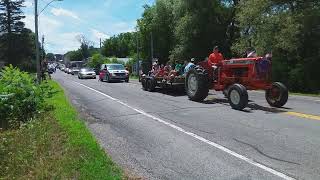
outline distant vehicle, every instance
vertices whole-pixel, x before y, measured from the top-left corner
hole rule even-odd
[[[69,74],[76,75],[79,73],[79,70],[80,72],[79,68],[75,67],[71,68],[71,73]]]
[[[80,69],[80,70],[78,74],[78,78],[80,79],[84,79],[91,78],[96,79],[96,75],[95,71],[91,68],[84,68]]]
[[[122,64],[104,64],[100,66],[102,67],[101,68],[99,76],[99,80],[101,81],[105,81],[109,82],[114,81],[120,81],[124,80],[125,82],[129,82],[129,73]]]
[[[54,69],[52,68],[48,68],[48,72],[49,74],[53,74],[54,73]]]
[[[53,64],[49,64],[48,66],[48,70],[47,70],[49,74],[53,74],[55,71],[55,65]]]
[[[64,71],[68,74],[71,74],[71,69],[70,68],[66,68],[66,71]]]

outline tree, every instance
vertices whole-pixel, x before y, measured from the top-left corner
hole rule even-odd
[[[320,58],[320,44],[318,40],[320,37],[319,29],[320,21],[320,2],[315,0],[308,1],[294,0],[246,0],[239,3],[237,18],[239,25],[241,36],[233,46],[233,50],[239,54],[249,47],[255,47],[260,55],[272,51],[273,55],[273,74],[274,80],[284,82],[294,91],[303,91],[314,92],[320,90],[320,79],[317,72],[320,65],[319,56]]]
[[[83,60],[83,56],[80,50],[74,50],[76,51],[71,51],[67,52],[64,56],[70,61],[81,61]]]
[[[101,65],[105,62],[105,59],[101,54],[97,53],[95,54],[93,54],[92,57],[90,57],[88,62],[87,65],[92,68],[96,68],[99,69]]]
[[[93,45],[92,41],[88,40],[84,35],[81,35],[77,36],[77,38],[78,42],[82,45],[80,45],[80,49],[79,50],[83,58],[80,60],[84,59],[88,59],[86,58],[90,57],[90,53],[89,48],[92,47],[92,43]]]
[[[24,18],[23,13],[21,9],[23,5],[24,0],[0,0],[0,31],[1,37],[0,48],[1,46],[0,58],[11,64],[16,65],[19,63],[19,58],[18,60],[17,56],[19,53],[18,49],[14,46],[17,42],[20,37],[19,35],[23,33],[24,29],[24,24],[21,20]]]
[[[103,42],[102,53],[105,56],[110,57],[114,56],[115,57],[124,58],[129,56],[135,53],[136,47],[136,33],[126,32],[128,33],[122,33],[118,35],[112,37],[108,39],[107,39]]]
[[[46,55],[46,59],[49,61],[55,61],[55,55],[53,53],[49,53],[47,54]]]

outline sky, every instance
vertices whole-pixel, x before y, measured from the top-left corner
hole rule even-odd
[[[93,42],[94,46],[98,47],[100,38],[105,39],[123,32],[131,32],[135,30],[136,24],[136,20],[142,16],[144,4],[152,5],[156,0],[65,0],[60,1],[54,2],[43,11],[42,12],[39,17],[39,37],[45,36],[45,44],[44,44],[46,52],[50,52],[59,54],[63,54],[69,51],[78,49],[80,45],[76,37],[80,35],[84,35],[88,39]],[[26,17],[24,20],[26,27],[34,31],[34,0],[25,0],[24,7],[25,5],[24,12]],[[50,0],[38,0],[39,12],[41,11]]]

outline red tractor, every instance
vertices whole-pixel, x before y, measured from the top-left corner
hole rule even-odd
[[[282,107],[287,103],[288,97],[288,90],[284,84],[278,82],[272,83],[271,80],[271,72],[272,62],[270,58],[264,57],[256,57],[252,58],[244,58],[224,60],[218,65],[218,69],[214,71],[212,67],[208,65],[208,62],[201,62],[187,73],[185,79],[185,89],[190,100],[201,102],[208,96],[209,89],[213,89],[216,91],[223,91],[224,95],[227,97],[230,104],[233,109],[240,110],[244,109],[248,103],[248,95],[247,90],[265,90],[266,92],[265,96],[268,103],[273,107]]]

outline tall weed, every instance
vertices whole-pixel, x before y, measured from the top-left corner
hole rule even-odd
[[[51,96],[53,92],[51,88],[48,83],[44,82],[42,84],[38,85],[35,80],[35,77],[30,74],[26,72],[20,71],[19,69],[12,66],[8,66],[3,69],[0,73],[0,128],[16,128],[30,120],[37,114],[44,111],[48,107],[45,102],[45,98]]]

